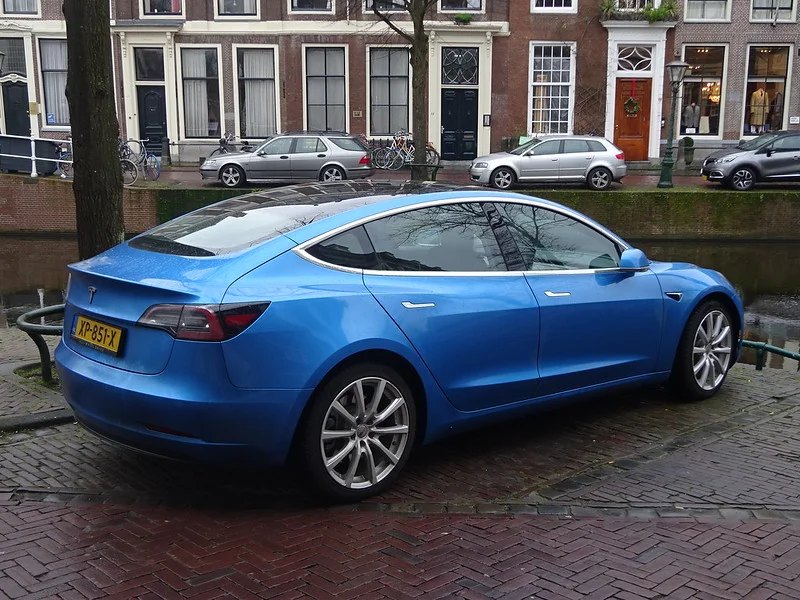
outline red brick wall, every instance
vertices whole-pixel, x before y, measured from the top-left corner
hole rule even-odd
[[[57,177],[45,177],[34,179],[24,175],[0,174],[0,232],[22,232],[26,231],[47,232],[76,232],[75,214],[75,204],[71,182]],[[140,232],[157,225],[156,215],[157,199],[155,190],[125,188],[123,194],[125,228],[127,232]]]

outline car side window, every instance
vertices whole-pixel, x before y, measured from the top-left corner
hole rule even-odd
[[[290,153],[292,144],[295,138],[278,138],[265,146],[263,153],[269,155],[278,155]]]
[[[308,254],[324,262],[344,267],[363,269],[376,269],[378,264],[374,249],[363,227],[356,227],[320,242],[306,250]]]
[[[503,215],[507,226],[521,253],[527,270],[533,271],[550,270],[565,270],[611,268],[619,266],[620,254],[619,245],[595,229],[572,217],[549,209],[528,204],[506,203],[495,203]]]
[[[564,140],[563,151],[564,154],[573,153],[584,153],[590,151],[589,144],[586,140]]]
[[[589,148],[589,150],[593,152],[605,152],[606,148],[601,142],[594,140],[589,140],[587,141]]]
[[[507,271],[506,265],[496,239],[480,203],[464,203],[443,205],[408,211],[383,218],[364,225],[377,254],[380,264],[379,269],[387,271],[462,271],[466,272]]]
[[[548,140],[534,147],[530,153],[537,156],[543,155],[547,155],[558,154],[561,143],[560,140]]]
[[[790,135],[778,139],[774,142],[771,149],[777,152],[787,152],[800,150],[800,136]]]
[[[295,148],[294,153],[310,153],[325,152],[326,149],[323,143],[320,139],[315,137],[316,138],[298,138]]]

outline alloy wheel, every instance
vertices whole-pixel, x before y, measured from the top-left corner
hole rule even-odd
[[[734,189],[741,191],[749,191],[755,185],[755,178],[754,173],[749,169],[743,168],[735,171],[732,177],[731,182]]]
[[[697,384],[701,389],[708,391],[716,389],[722,382],[728,369],[731,357],[732,347],[732,331],[726,315],[722,311],[715,310],[706,314],[700,322],[695,333],[692,354],[692,360],[694,377]]]
[[[237,167],[233,166],[226,166],[222,171],[220,178],[223,184],[228,187],[235,187],[239,185],[241,179],[241,175]]]
[[[367,489],[379,483],[391,473],[402,459],[408,443],[410,431],[410,414],[406,400],[398,389],[388,380],[378,377],[365,377],[352,382],[336,396],[327,409],[320,437],[320,446],[325,468],[329,476],[338,484],[349,489]]]

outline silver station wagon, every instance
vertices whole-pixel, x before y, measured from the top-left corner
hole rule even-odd
[[[305,131],[282,134],[269,138],[253,151],[218,154],[207,159],[199,169],[203,179],[218,179],[226,187],[238,187],[248,182],[262,182],[276,180],[302,180],[335,181],[368,177],[373,174],[370,152],[357,137],[344,132],[321,132]]]
[[[500,189],[508,189],[516,183],[584,183],[592,190],[607,190],[613,181],[619,181],[628,173],[623,151],[604,138],[592,136],[562,135],[536,138],[509,152],[501,152],[479,157],[473,160],[469,170],[472,181]]]

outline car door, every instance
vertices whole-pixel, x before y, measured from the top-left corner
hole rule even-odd
[[[539,317],[535,299],[522,274],[508,271],[495,234],[480,203],[445,204],[398,213],[366,224],[365,228],[379,258],[381,270],[364,273],[365,285],[400,328],[419,354],[452,404],[462,411],[472,411],[532,398],[536,394]]]
[[[800,178],[800,135],[787,135],[777,139],[766,149],[761,151],[761,159],[762,175],[765,179],[786,180]]]
[[[663,321],[663,296],[657,276],[651,271],[623,272],[618,269],[622,246],[590,223],[570,214],[534,204],[505,202],[497,204],[522,255],[526,279],[536,299],[540,313],[539,345],[538,350],[539,394],[548,395],[641,376],[653,372],[660,347]]]
[[[249,158],[248,163],[249,167],[247,174],[248,179],[289,179],[291,175],[291,155],[294,137],[276,137],[266,143]]]
[[[291,158],[292,179],[318,179],[319,172],[324,163],[328,160],[330,152],[323,140],[316,136],[298,137]]]
[[[591,150],[587,140],[577,139],[565,139],[559,159],[559,180],[564,181],[581,181],[585,180],[588,169],[593,159],[594,154]]]
[[[546,140],[532,147],[525,155],[518,157],[517,162],[520,174],[519,181],[554,181],[558,180],[559,174],[559,153],[561,144],[561,140]]]

